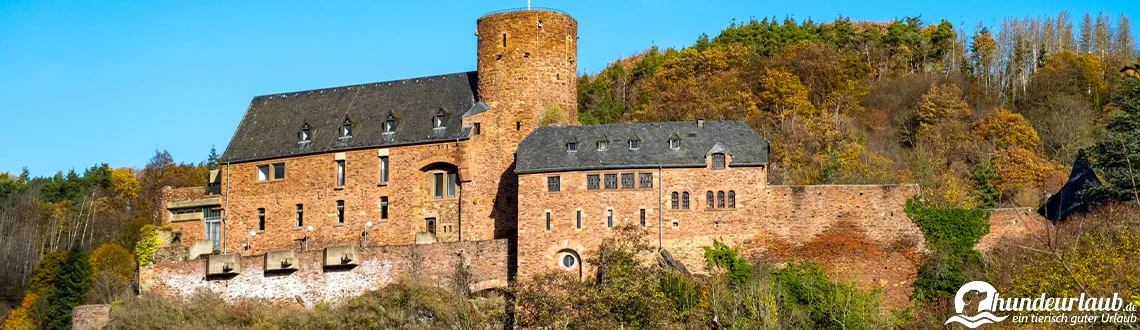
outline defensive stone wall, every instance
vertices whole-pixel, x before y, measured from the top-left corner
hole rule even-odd
[[[1044,235],[1047,229],[1051,224],[1043,217],[1038,214],[1031,208],[1001,208],[997,209],[986,210],[990,213],[990,230],[988,234],[982,237],[978,244],[975,245],[975,249],[983,252],[988,251],[997,246],[1001,240],[1009,238],[1014,239],[1026,238],[1035,235]]]
[[[230,303],[245,298],[266,300],[286,304],[297,304],[310,308],[321,302],[340,302],[398,281],[406,281],[411,279],[413,269],[419,269],[417,276],[421,284],[444,285],[451,283],[456,265],[462,256],[474,277],[470,285],[472,291],[502,287],[507,285],[507,240],[486,240],[414,245],[359,247],[357,265],[350,267],[326,267],[324,250],[295,251],[295,271],[265,271],[265,254],[240,256],[240,266],[230,265],[231,269],[237,269],[237,274],[207,276],[208,257],[188,261],[174,260],[162,260],[140,269],[140,290],[168,297],[186,298],[202,292],[214,292]]]

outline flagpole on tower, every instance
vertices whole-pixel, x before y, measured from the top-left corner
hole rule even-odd
[[[527,10],[531,10],[531,0],[528,0],[527,5],[528,3]]]

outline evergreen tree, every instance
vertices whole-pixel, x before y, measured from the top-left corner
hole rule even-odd
[[[85,302],[88,290],[91,285],[92,268],[86,251],[76,243],[71,248],[67,255],[54,282],[54,287],[48,296],[49,307],[46,313],[48,321],[46,329],[53,330],[66,330],[71,328],[71,315],[73,308]]]
[[[216,151],[216,147],[212,146],[209,153],[207,161],[206,166],[209,170],[217,170],[219,167],[219,156]]]
[[[1090,153],[1094,161],[1093,165],[1097,173],[1105,183],[1101,192],[1110,197],[1125,201],[1134,199],[1136,195],[1135,189],[1140,189],[1136,185],[1134,177],[1140,174],[1140,121],[1140,79],[1121,79],[1118,96],[1113,100],[1122,112],[1111,120],[1103,137],[1098,143],[1091,148]]]

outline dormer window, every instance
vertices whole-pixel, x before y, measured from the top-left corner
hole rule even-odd
[[[668,140],[669,148],[675,150],[680,148],[680,140],[675,138],[672,138]]]
[[[578,149],[578,143],[576,142],[568,142],[566,145],[567,152],[576,152]]]
[[[444,126],[446,113],[441,109],[436,112],[436,113],[432,120],[433,120],[433,128],[443,128]]]
[[[302,126],[298,136],[300,142],[310,142],[312,137],[311,127],[307,124],[309,123],[304,123]]]
[[[396,119],[393,114],[389,114],[387,118],[383,124],[383,133],[394,133],[396,129]]]
[[[351,137],[352,135],[352,123],[350,119],[346,117],[343,123],[340,131],[341,135],[342,138],[347,137]]]
[[[716,170],[725,169],[726,161],[724,153],[715,153],[711,155],[712,157],[712,169]]]
[[[640,140],[636,139],[633,139],[629,140],[629,149],[632,150],[638,150],[640,146]]]
[[[597,142],[597,150],[599,151],[603,151],[607,150],[608,146],[608,141],[603,140]]]

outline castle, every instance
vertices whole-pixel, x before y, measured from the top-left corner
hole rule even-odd
[[[207,186],[165,190],[161,220],[171,231],[161,235],[166,245],[140,273],[141,289],[168,295],[188,295],[201,290],[215,291],[228,298],[251,297],[297,301],[305,305],[341,299],[383,287],[413,267],[442,282],[454,262],[464,262],[475,271],[473,290],[503,288],[511,277],[553,270],[584,276],[593,269],[585,259],[621,226],[637,227],[647,240],[693,270],[703,269],[702,247],[717,239],[741,248],[747,256],[780,262],[789,258],[818,261],[830,272],[866,287],[886,290],[888,306],[906,306],[924,248],[921,230],[905,216],[905,201],[919,192],[916,185],[778,186],[768,185],[768,142],[741,121],[704,121],[577,126],[577,21],[569,15],[551,10],[516,10],[489,14],[477,20],[477,71],[254,97],[222,157],[220,170],[211,172]]]

